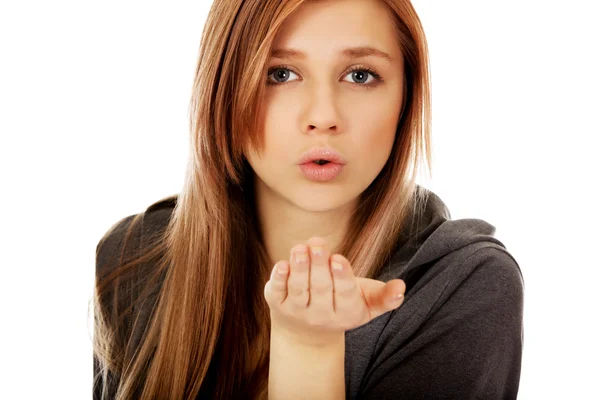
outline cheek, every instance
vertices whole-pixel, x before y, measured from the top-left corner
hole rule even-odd
[[[274,174],[274,169],[292,161],[295,155],[294,150],[290,147],[293,142],[293,138],[289,137],[291,130],[289,124],[293,119],[290,107],[286,106],[286,102],[280,102],[272,97],[269,99],[265,99],[264,105],[261,109],[260,114],[261,121],[259,134],[263,144],[263,150],[260,159],[255,158],[256,162],[261,164],[261,168],[265,173]]]
[[[361,153],[369,153],[369,159],[373,159],[380,155],[383,157],[387,155],[391,149],[395,137],[399,116],[399,107],[379,103],[370,105],[362,114],[358,114],[354,123],[360,126],[359,133],[360,131],[359,145],[358,149],[361,149]]]
[[[293,126],[289,125],[295,120],[293,107],[290,101],[278,101],[276,96],[271,96],[266,102],[261,114],[262,122],[262,134],[264,139],[267,152],[271,157],[282,160],[291,149],[286,150],[286,146],[293,142],[293,138],[289,137],[290,132],[294,132]]]
[[[372,182],[382,170],[389,158],[395,138],[398,120],[398,115],[395,108],[380,103],[378,107],[368,106],[370,113],[363,111],[362,118],[354,118],[353,121],[357,126],[355,143],[352,145],[355,152],[353,157],[354,161],[354,166],[353,171],[357,171],[356,173],[357,183],[361,190],[365,190]]]

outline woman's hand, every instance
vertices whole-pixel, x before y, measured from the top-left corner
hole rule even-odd
[[[386,283],[378,280],[355,277],[349,261],[340,254],[331,255],[324,238],[314,237],[307,241],[307,245],[298,245],[291,249],[290,260],[277,262],[265,287],[264,296],[270,308],[272,329],[301,344],[322,346],[335,342],[347,330],[360,326],[385,313],[396,308],[402,303],[403,295],[406,289],[405,283],[397,278]]]

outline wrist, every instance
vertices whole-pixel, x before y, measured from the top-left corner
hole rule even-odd
[[[285,328],[276,325],[272,325],[271,330],[271,343],[275,342],[278,344],[283,344],[287,346],[293,346],[297,348],[302,348],[309,351],[315,349],[321,351],[328,348],[335,349],[344,348],[345,342],[345,332],[302,333],[295,332]]]
[[[271,345],[270,350],[268,391],[270,400],[288,399],[296,398],[301,392],[304,398],[315,399],[345,399],[345,337],[344,332],[317,340],[310,334],[301,335],[272,326],[271,333]]]

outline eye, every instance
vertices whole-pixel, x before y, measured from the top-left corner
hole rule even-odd
[[[352,83],[363,84],[367,86],[377,83],[376,81],[380,80],[380,76],[374,71],[364,67],[355,67],[345,76],[351,76],[352,81],[349,81]],[[369,75],[373,78],[369,80]]]
[[[363,66],[354,66],[345,75],[351,77],[349,82],[359,86],[363,86],[367,88],[371,88],[383,81],[380,75],[375,71],[370,68]],[[291,68],[285,65],[273,66],[268,71],[267,84],[272,85],[286,84],[295,81],[290,79],[290,75],[294,75],[299,78],[297,74],[291,70]],[[369,79],[369,75],[371,75],[371,79]]]
[[[269,83],[285,83],[289,82],[290,73],[292,75],[297,75],[289,69],[285,67],[274,67],[269,70],[268,78],[269,78],[273,75],[274,77],[274,81],[270,79],[269,79]]]

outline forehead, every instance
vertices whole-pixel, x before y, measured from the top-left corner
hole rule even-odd
[[[298,49],[306,53],[309,58],[313,55],[317,58],[323,56],[332,56],[338,53],[340,49],[361,46],[370,46],[381,50],[389,54],[395,59],[401,58],[397,32],[391,12],[383,2],[378,0],[309,0],[302,4],[282,25],[273,44],[273,49],[288,48]]]

